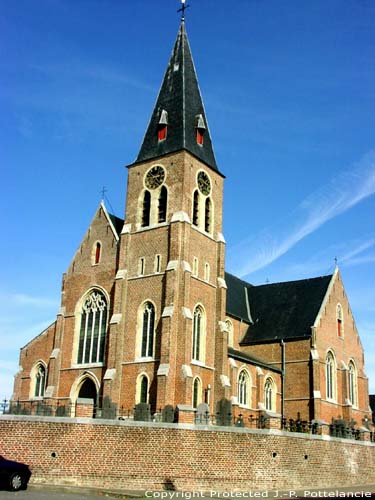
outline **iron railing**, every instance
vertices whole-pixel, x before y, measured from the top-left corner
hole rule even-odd
[[[352,421],[348,422],[342,419],[333,419],[330,425],[319,422],[303,420],[298,413],[297,419],[281,419],[278,428],[285,431],[309,434],[328,434],[333,437],[358,440],[363,439],[363,431],[355,427],[356,422]],[[11,401],[4,399],[0,404],[0,414],[60,417],[74,417],[78,415],[77,405],[58,400],[51,404],[42,400],[20,401]],[[256,415],[247,415],[232,412],[212,414],[208,412],[196,412],[194,416],[194,423],[199,426],[228,426],[241,428],[264,429],[270,428],[271,418],[265,413],[260,413]],[[153,412],[149,411],[137,417],[136,408],[130,409],[99,401],[99,405],[90,406],[90,414],[84,415],[100,419],[135,420],[140,420],[154,422],[177,422],[177,413],[167,416],[164,410],[160,408]],[[368,429],[370,440],[375,443],[375,432]]]

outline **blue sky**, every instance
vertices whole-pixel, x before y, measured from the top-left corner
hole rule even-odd
[[[219,168],[225,175],[224,231],[227,242],[227,269],[255,284],[305,278],[332,273],[336,256],[364,347],[371,392],[375,393],[375,163],[375,2],[371,0],[240,0],[236,1],[192,0],[186,13],[187,30],[194,58]],[[101,200],[101,187],[107,187],[108,209],[123,218],[125,209],[126,165],[133,162],[138,152],[179,27],[178,0],[0,0],[0,164],[2,176],[1,221],[4,236],[0,248],[0,399],[12,395],[13,375],[17,372],[19,348],[54,320],[59,307],[61,278]]]

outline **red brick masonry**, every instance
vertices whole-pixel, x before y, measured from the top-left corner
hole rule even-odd
[[[375,484],[375,445],[371,443],[269,430],[237,429],[210,427],[198,428],[191,425],[165,424],[40,417],[11,416],[0,416],[0,453],[9,458],[27,463],[31,466],[33,483],[50,483],[58,485],[72,485],[149,490],[156,489],[235,491],[335,487],[365,484]]]

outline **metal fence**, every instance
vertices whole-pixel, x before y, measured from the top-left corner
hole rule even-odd
[[[197,426],[227,426],[241,428],[259,429],[278,428],[285,431],[309,434],[328,434],[333,437],[358,440],[363,439],[363,430],[358,429],[354,421],[347,422],[342,419],[332,420],[332,424],[326,424],[321,422],[304,420],[298,415],[296,419],[285,419],[278,420],[269,416],[265,413],[254,415],[245,415],[241,413],[223,412],[213,414],[207,412],[195,412],[194,421]],[[131,409],[101,402],[91,407],[92,414],[86,416],[101,419],[128,420],[158,422],[177,422],[178,414],[170,407],[160,408],[151,413],[149,405],[138,405]],[[41,401],[9,401],[5,399],[0,404],[0,414],[45,416],[56,417],[77,417],[77,405],[62,401],[51,404]],[[375,443],[375,433],[369,431],[370,440]]]

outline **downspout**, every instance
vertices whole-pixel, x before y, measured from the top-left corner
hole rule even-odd
[[[285,400],[284,395],[285,375],[285,343],[283,339],[282,338],[280,342],[281,350],[281,418],[282,422],[284,421],[285,413]]]

